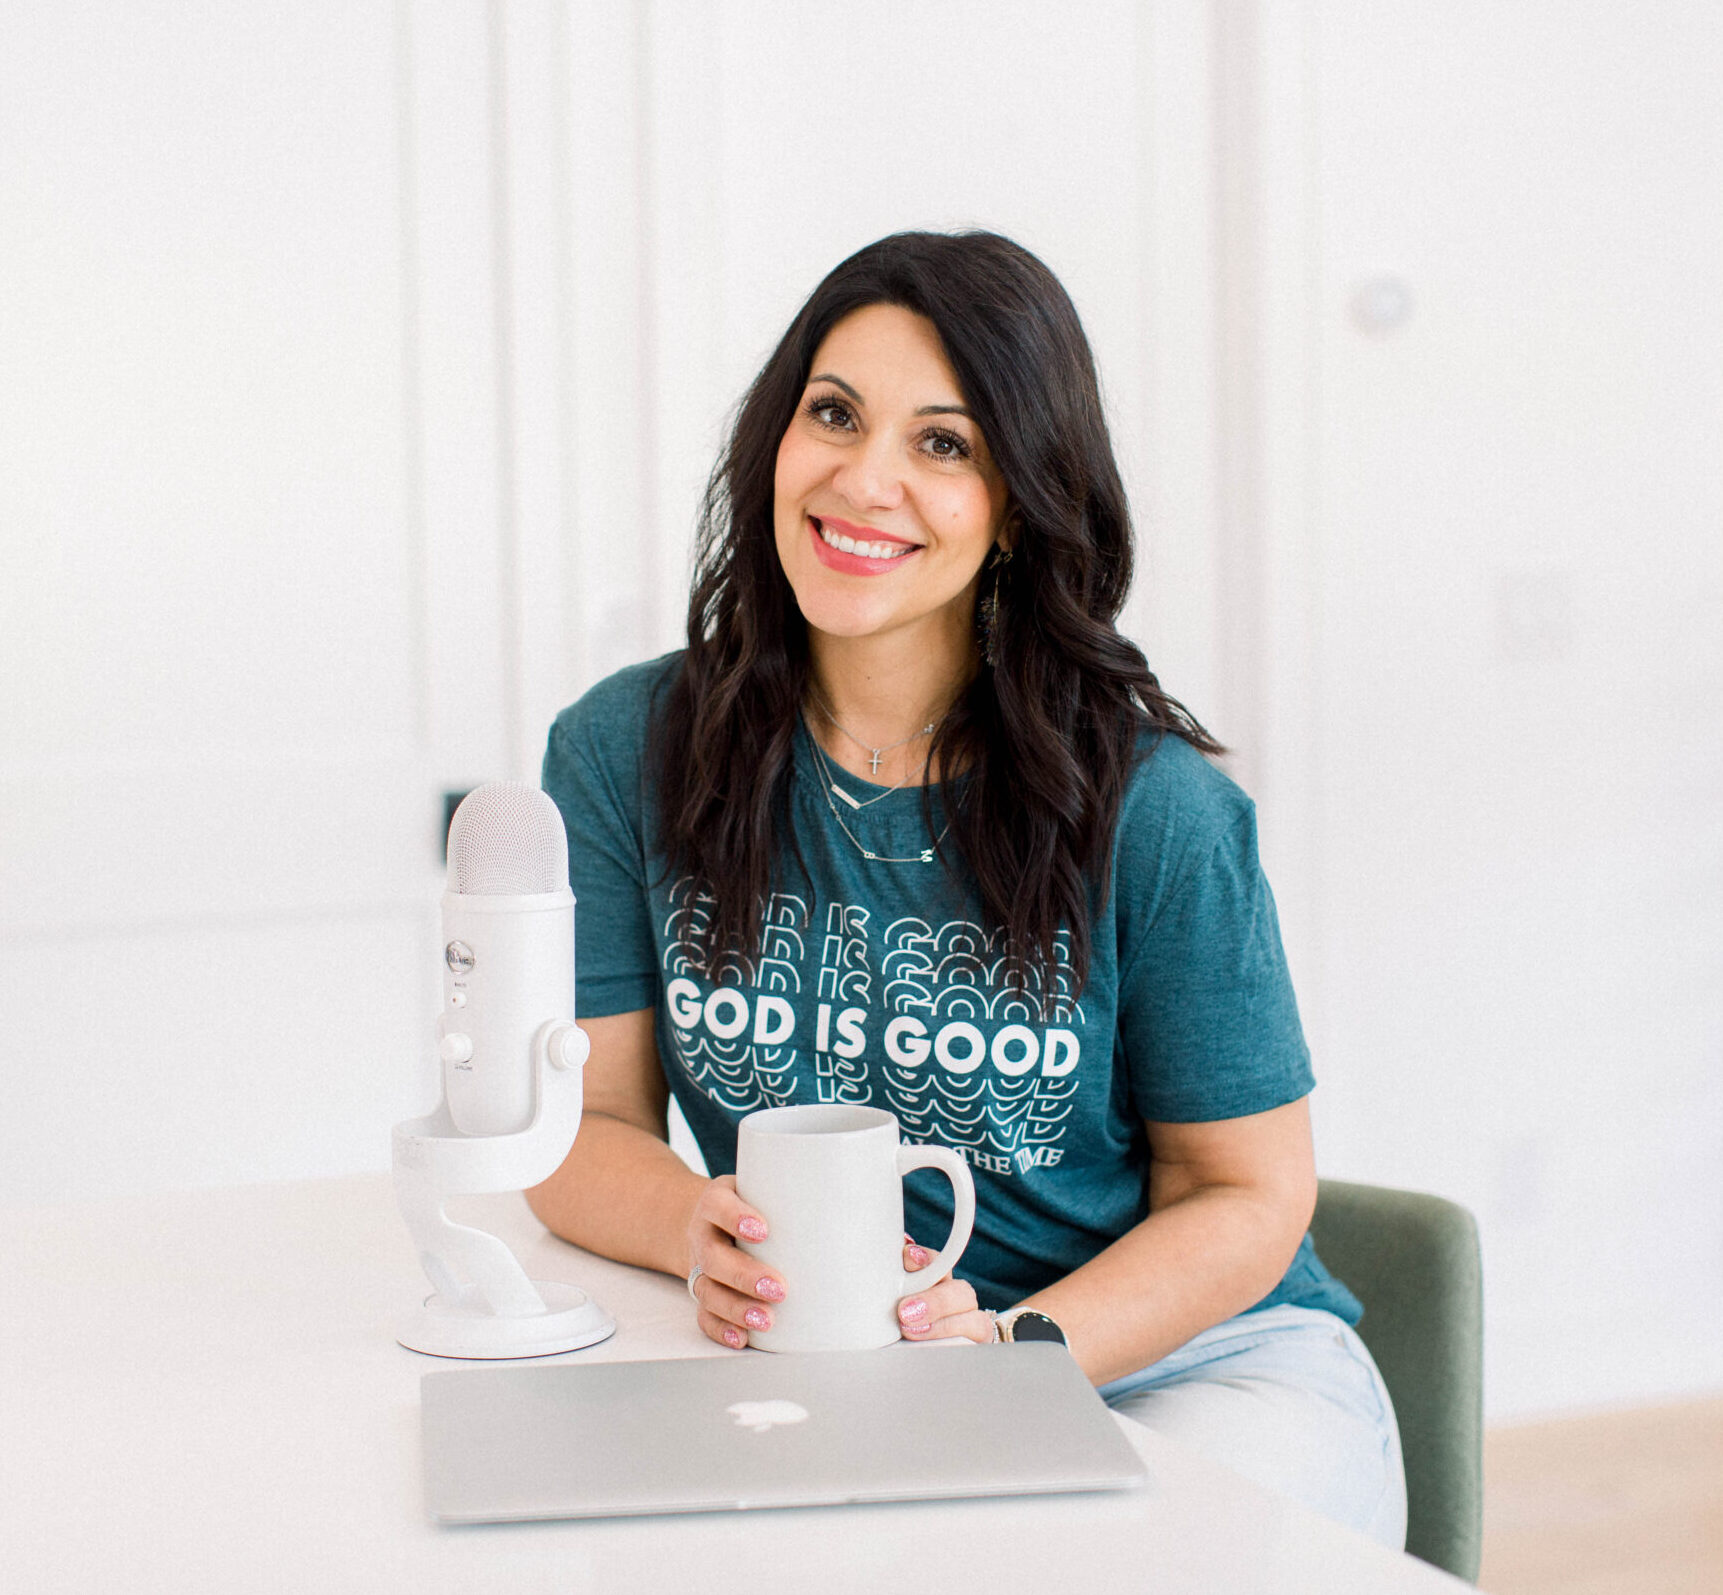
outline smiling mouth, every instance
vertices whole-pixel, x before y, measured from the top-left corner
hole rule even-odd
[[[864,558],[882,560],[894,560],[917,551],[920,545],[896,542],[858,540],[837,532],[816,517],[809,515],[809,520],[817,534],[826,545],[841,552]]]

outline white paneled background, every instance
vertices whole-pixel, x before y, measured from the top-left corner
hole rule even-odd
[[[548,719],[596,678],[677,644],[697,501],[731,407],[813,281],[851,249],[899,227],[989,225],[1038,250],[1068,284],[1091,331],[1140,524],[1141,581],[1127,620],[1167,684],[1237,748],[1232,766],[1255,794],[1317,1062],[1323,1172],[1442,1191],[1479,1213],[1487,1255],[1489,1408],[1497,1417],[1723,1387],[1723,337],[1723,12],[1687,5],[1211,0],[1004,3],[823,9],[732,0],[252,0],[244,7],[1,2],[0,95],[0,949],[8,974],[0,1200],[35,1201],[386,1168],[390,1124],[429,1105],[441,795],[499,775],[533,776]]]
[[[1276,708],[1277,764],[1304,771],[1300,937],[1322,1077],[1323,1161],[1371,1179],[1445,1191],[1472,1205],[1484,1226],[1492,1404],[1551,1409],[1581,1398],[1644,1399],[1723,1380],[1723,638],[1723,96],[1723,11],[1672,4],[1539,6],[1381,6],[1322,0],[1301,27],[1302,99],[1269,127],[1300,153],[1305,230],[1266,236],[1267,272],[1288,279],[1272,416],[1304,449],[1304,490],[1283,503],[1284,564],[1308,608],[1307,702]],[[1291,50],[1269,54],[1267,71],[1293,74]],[[1280,822],[1273,763],[1263,803]]]

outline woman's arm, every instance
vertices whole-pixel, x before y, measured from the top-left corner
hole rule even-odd
[[[784,1280],[740,1249],[736,1239],[763,1240],[768,1232],[763,1218],[736,1196],[733,1177],[706,1178],[690,1170],[667,1142],[668,1093],[656,1049],[653,1009],[581,1022],[591,1041],[582,1118],[575,1144],[555,1174],[525,1194],[532,1211],[556,1234],[597,1254],[682,1277],[698,1262],[703,1272],[695,1287],[699,1329],[714,1341],[740,1349],[748,1328],[769,1329],[773,1304],[784,1300]]]
[[[1190,1124],[1147,1124],[1151,1154],[1150,1216],[1075,1272],[1025,1301],[1059,1323],[1077,1360],[1094,1384],[1104,1383],[1159,1360],[1198,1333],[1256,1304],[1281,1280],[1308,1228],[1317,1197],[1307,1098],[1266,1112],[1232,1120]]]
[[[1019,1304],[1043,1311],[1062,1327],[1073,1355],[1093,1383],[1102,1384],[1159,1360],[1199,1332],[1255,1304],[1278,1284],[1307,1230],[1315,1205],[1316,1185],[1307,1098],[1269,1111],[1236,1119],[1196,1124],[1148,1123],[1151,1154],[1150,1215],[1085,1265]],[[927,1292],[932,1337],[942,1333],[987,1338],[991,1325],[973,1313],[974,1291],[962,1282],[948,1281]]]
[[[688,1168],[668,1144],[668,1092],[657,1055],[652,1008],[580,1022],[592,1042],[584,1074],[584,1108],[575,1144],[555,1174],[525,1193],[530,1208],[553,1233],[603,1256],[677,1275],[689,1273],[689,1221],[708,1181]]]

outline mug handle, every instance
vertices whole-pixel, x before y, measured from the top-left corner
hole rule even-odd
[[[900,1146],[897,1153],[897,1167],[900,1177],[917,1168],[936,1168],[945,1174],[953,1184],[955,1203],[951,1232],[943,1249],[920,1271],[903,1271],[901,1296],[936,1285],[952,1273],[971,1237],[975,1206],[973,1180],[968,1166],[956,1152],[944,1147],[912,1144]]]

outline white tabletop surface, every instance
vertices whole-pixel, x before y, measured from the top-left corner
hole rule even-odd
[[[570,1595],[588,1591],[1030,1591],[1050,1595],[1106,1590],[1245,1595],[1250,1591],[1409,1592],[1466,1587],[1272,1495],[1137,1425],[1119,1420],[1150,1468],[1150,1486],[1138,1492],[443,1529],[424,1514],[418,1450],[418,1379],[446,1363],[399,1348],[391,1327],[427,1291],[385,1175],[65,1206],[0,1208],[0,1586],[19,1595],[163,1592]],[[505,1237],[533,1277],[577,1282],[616,1314],[617,1335],[566,1360],[732,1355],[699,1336],[681,1282],[592,1257],[545,1234],[518,1196],[460,1199],[449,1212]]]

